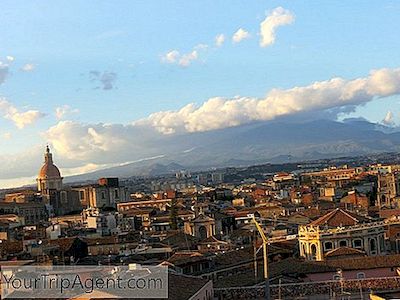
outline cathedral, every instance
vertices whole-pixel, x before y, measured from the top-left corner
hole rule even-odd
[[[78,192],[71,189],[71,188],[63,186],[63,178],[58,168],[53,161],[53,156],[48,145],[45,150],[43,166],[40,168],[37,180],[37,188],[42,198],[49,208],[50,211],[50,215],[63,215],[83,210],[79,200]]]
[[[51,190],[55,190],[60,191],[62,188],[62,182],[63,178],[61,176],[59,169],[54,165],[51,151],[47,145],[44,157],[44,163],[39,172],[38,178],[37,179],[38,191],[43,194],[47,194]]]

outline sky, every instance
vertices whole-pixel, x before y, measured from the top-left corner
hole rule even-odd
[[[390,126],[400,125],[400,41],[398,37],[400,1],[266,1],[207,1],[99,1],[4,1],[0,3],[0,184],[0,188],[33,182],[42,161],[45,144],[49,144],[64,175],[75,174],[144,158],[161,153],[148,148],[164,136],[217,129],[259,121],[267,121],[308,111],[321,113],[329,109],[335,111],[333,118],[361,117]]]

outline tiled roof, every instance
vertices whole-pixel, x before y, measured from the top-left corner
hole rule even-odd
[[[310,225],[317,226],[321,226],[326,225],[330,227],[347,226],[352,226],[362,222],[366,222],[366,218],[347,211],[338,208],[334,210],[333,210],[314,221],[309,224]]]
[[[364,256],[367,254],[363,251],[358,249],[347,247],[340,247],[330,251],[325,254],[326,257],[348,256],[354,255],[359,256]]]

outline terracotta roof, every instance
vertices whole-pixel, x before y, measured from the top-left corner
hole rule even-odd
[[[351,226],[366,221],[366,218],[347,211],[338,208],[334,210],[333,210],[314,221],[309,224],[310,225],[317,226],[321,226],[326,225],[330,227],[347,226]]]
[[[352,255],[359,256],[366,256],[366,252],[358,249],[347,247],[340,247],[338,248],[337,248],[327,252],[325,255],[327,257],[349,256],[354,256]]]

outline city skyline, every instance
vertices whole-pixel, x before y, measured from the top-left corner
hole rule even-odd
[[[395,25],[400,9],[400,3],[393,1],[378,2],[347,1],[344,5],[329,1],[317,5],[290,1],[255,1],[251,3],[206,2],[198,3],[149,1],[145,3],[122,1],[118,3],[71,1],[60,6],[49,1],[35,2],[4,1],[0,6],[4,26],[0,29],[0,163],[5,166],[0,175],[0,187],[33,183],[46,143],[51,146],[64,175],[77,174],[163,154],[162,152],[130,158],[128,153],[142,152],[167,136],[185,133],[208,131],[260,121],[265,122],[278,119],[283,116],[296,116],[309,112],[326,117],[337,119],[360,117],[390,126],[399,124],[400,63],[398,55],[400,47]],[[115,158],[114,149],[126,149],[124,155]]]

